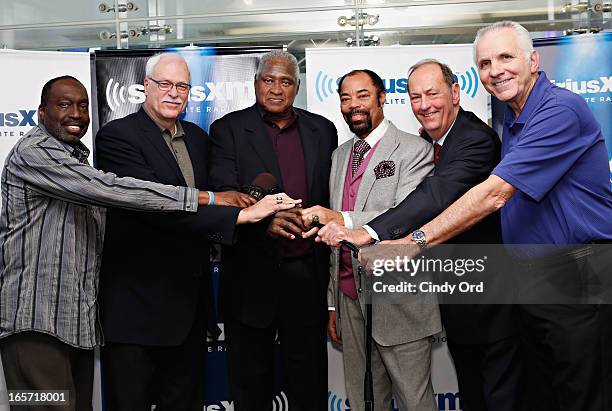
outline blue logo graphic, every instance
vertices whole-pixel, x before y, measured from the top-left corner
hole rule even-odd
[[[12,127],[35,126],[37,121],[34,118],[36,114],[36,110],[18,110],[18,112],[14,112],[0,113],[0,126]]]
[[[347,409],[343,407],[343,402],[342,398],[338,397],[330,391],[328,391],[328,396],[329,410],[332,411],[344,411]]]
[[[459,77],[455,75],[457,83],[460,83],[460,89],[466,93],[470,97],[474,98],[477,92],[478,88],[479,79],[476,71],[473,65],[470,69],[466,70],[465,75],[460,73],[459,72]]]
[[[334,92],[333,86],[334,82],[333,78],[329,76],[322,71],[319,71],[316,77],[316,83],[315,88],[319,101],[321,102],[330,95],[332,95]]]

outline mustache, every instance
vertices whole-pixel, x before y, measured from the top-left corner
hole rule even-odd
[[[85,127],[85,122],[84,122],[67,121],[60,124],[63,126],[77,126],[82,128]]]
[[[346,114],[350,117],[356,114],[362,114],[368,116],[370,115],[369,111],[363,108],[356,108],[352,109]]]
[[[178,97],[176,98],[166,98],[162,101],[165,102],[178,104],[182,104],[184,101],[182,98]]]

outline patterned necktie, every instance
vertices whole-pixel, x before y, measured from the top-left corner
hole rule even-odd
[[[436,143],[434,143],[434,165],[437,165],[439,161],[440,157],[440,154],[442,147],[440,144]]]
[[[352,175],[355,176],[363,160],[364,156],[370,149],[370,146],[365,140],[359,139],[354,143],[352,162]]]

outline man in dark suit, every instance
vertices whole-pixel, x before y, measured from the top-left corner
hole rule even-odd
[[[395,239],[405,236],[436,216],[472,187],[486,179],[500,159],[500,141],[495,132],[472,113],[464,111],[459,104],[459,88],[449,67],[434,60],[422,60],[409,70],[409,93],[413,112],[423,127],[423,136],[433,142],[435,170],[433,175],[425,178],[417,188],[397,206],[382,214],[360,229],[351,231],[331,224],[319,231],[319,236],[327,243],[335,246],[342,238],[362,246],[377,240]],[[508,306],[466,305],[443,306],[441,311],[449,347],[457,372],[462,408],[467,411],[482,410],[518,410],[520,366],[518,355],[518,343],[512,308]],[[470,230],[454,238],[449,242],[467,244],[500,243],[499,216],[492,215]]]
[[[327,398],[326,328],[327,318],[326,291],[328,280],[329,251],[322,245],[300,238],[305,230],[297,210],[277,213],[274,219],[244,228],[235,247],[223,248],[222,263],[221,305],[224,317],[231,385],[236,410],[267,410],[272,408],[274,371],[274,347],[277,333],[280,340],[289,403],[292,410],[325,410]],[[299,85],[299,68],[295,57],[283,51],[272,51],[261,58],[254,83],[257,101],[254,106],[229,114],[211,124],[210,180],[216,190],[235,190],[251,183],[261,173],[271,173],[287,194],[303,199],[303,206],[322,205],[329,208],[329,192],[328,185],[332,151],[337,147],[337,133],[333,124],[321,116],[292,107]]]
[[[231,245],[236,235],[236,224],[257,221],[250,212],[266,201],[242,210],[238,208],[254,203],[253,199],[237,192],[219,193],[200,191],[207,199],[209,206],[200,207],[195,215],[150,214],[116,209],[109,209],[101,270],[100,291],[102,328],[106,344],[102,351],[104,395],[108,410],[118,411],[150,409],[152,395],[157,394],[157,410],[201,410],[203,405],[201,396],[205,346],[206,321],[210,302],[209,240]],[[98,167],[115,174],[168,184],[204,189],[208,186],[206,160],[209,148],[206,133],[194,124],[177,120],[187,103],[190,75],[186,62],[175,53],[158,54],[147,61],[145,84],[146,101],[138,112],[105,125],[96,136],[96,158]]]

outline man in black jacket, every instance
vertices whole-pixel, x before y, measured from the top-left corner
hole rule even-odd
[[[336,225],[328,225],[319,232],[320,239],[335,246],[342,238],[362,246],[377,240],[397,239],[409,234],[436,216],[472,187],[485,180],[500,159],[500,141],[495,132],[472,113],[464,111],[459,104],[459,88],[449,67],[435,60],[422,60],[409,69],[409,94],[413,112],[423,127],[423,136],[434,143],[435,173],[427,178],[402,202],[357,230],[349,230]],[[517,333],[512,306],[453,305],[441,307],[442,320],[447,334],[448,344],[457,372],[462,408],[467,411],[500,409],[512,411],[520,410],[519,380],[520,374]],[[501,243],[499,216],[494,214],[470,230],[454,238],[449,242],[463,244]]]
[[[274,371],[274,343],[278,332],[287,383],[287,393],[291,410],[321,410],[326,408],[327,398],[326,324],[327,320],[326,291],[329,273],[329,249],[311,240],[302,240],[300,233],[306,231],[298,209],[277,214],[275,218],[244,228],[235,247],[222,249],[221,302],[224,318],[231,386],[236,410],[268,410],[272,407]],[[211,125],[210,179],[214,188],[220,190],[235,190],[250,184],[261,173],[271,173],[287,194],[303,199],[304,208],[314,205],[330,206],[328,185],[332,151],[337,147],[337,133],[333,124],[321,116],[292,107],[299,85],[299,70],[296,58],[285,51],[272,51],[261,58],[254,83],[257,103],[248,108],[228,114]]]
[[[108,212],[100,281],[100,300],[102,327],[106,344],[102,352],[104,394],[108,409],[113,411],[150,409],[151,396],[157,395],[157,410],[202,410],[203,402],[201,397],[205,348],[205,330],[212,297],[209,268],[209,240],[231,245],[236,235],[236,224],[243,222],[244,211],[239,208],[252,204],[255,200],[238,192],[216,193],[203,191],[208,187],[206,160],[209,152],[207,135],[196,124],[177,120],[187,103],[190,75],[186,62],[176,53],[157,54],[147,61],[145,84],[146,101],[138,112],[105,125],[96,136],[96,158],[98,167],[114,174],[174,185],[200,188],[200,195],[208,195],[208,206],[200,207],[195,215],[171,214],[154,214],[112,209]]]

